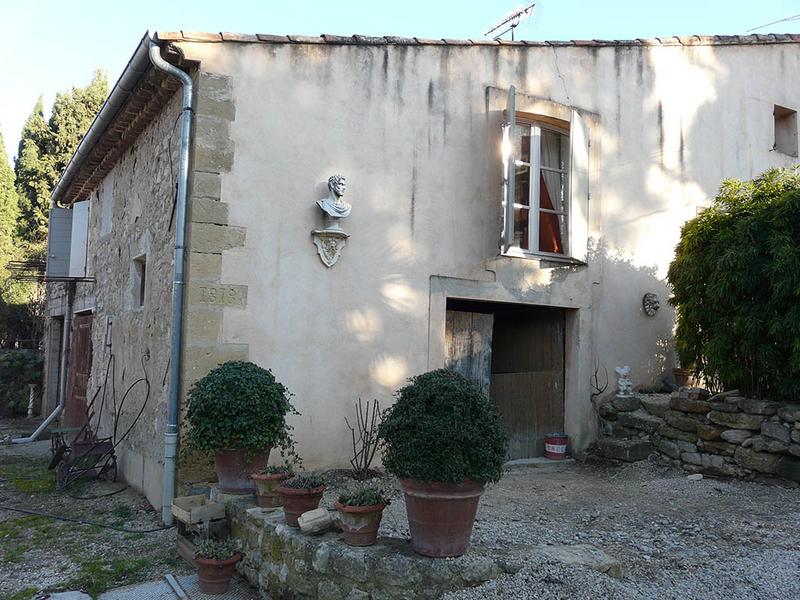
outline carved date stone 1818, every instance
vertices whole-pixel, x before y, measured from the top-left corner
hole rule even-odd
[[[327,197],[320,200],[316,203],[325,215],[326,225],[324,229],[315,230],[311,232],[313,241],[316,246],[320,258],[325,266],[330,268],[338,261],[339,257],[349,235],[342,230],[339,224],[339,220],[348,217],[351,211],[351,205],[341,198],[345,194],[346,184],[345,176],[333,175],[328,180],[329,193]]]

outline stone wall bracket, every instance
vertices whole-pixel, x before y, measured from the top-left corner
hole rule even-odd
[[[338,260],[349,236],[349,235],[340,228],[338,224],[335,222],[324,229],[311,231],[312,239],[316,247],[321,260],[326,267],[330,268],[334,266]]]

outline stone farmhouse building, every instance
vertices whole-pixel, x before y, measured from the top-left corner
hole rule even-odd
[[[609,41],[522,42],[324,35],[320,37],[160,32],[144,37],[54,192],[48,273],[55,280],[49,292],[46,403],[52,409],[63,399],[66,424],[82,424],[87,403],[104,388],[107,408],[91,424],[102,435],[138,422],[117,450],[124,478],[157,505],[173,491],[165,482],[165,433],[181,436],[180,414],[190,385],[224,360],[247,359],[270,369],[293,393],[300,416],[292,418],[299,450],[308,467],[347,466],[351,440],[344,420],[356,400],[377,398],[385,408],[409,376],[448,365],[474,377],[490,395],[510,429],[510,459],[539,456],[546,432],[566,431],[573,453],[582,452],[598,433],[591,399],[596,381],[619,366],[629,365],[635,386],[657,385],[675,365],[666,273],[683,223],[708,206],[724,177],[744,178],[797,161],[799,35],[722,36]],[[185,85],[150,61],[154,53],[190,76],[190,110],[183,111]],[[182,302],[174,305],[176,241],[185,256]],[[200,475],[178,463],[175,493]],[[149,384],[135,386],[115,418],[122,395],[146,371]],[[181,194],[185,195],[185,242],[175,237],[182,220]],[[183,146],[188,152],[185,187],[179,186]],[[192,125],[187,145],[182,145],[183,117]],[[179,403],[170,426],[170,393]]]

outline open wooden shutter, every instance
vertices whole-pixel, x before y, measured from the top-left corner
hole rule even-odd
[[[50,209],[48,229],[48,251],[46,272],[49,277],[68,277],[70,269],[72,223],[73,211],[69,209],[54,207]]]
[[[86,277],[87,251],[89,214],[90,201],[74,202],[72,209],[71,246],[69,262],[69,277],[81,278]]]
[[[571,257],[582,262],[586,262],[588,249],[589,191],[589,146],[590,142],[589,129],[585,122],[576,110],[572,110],[570,124],[570,231],[569,252]]]
[[[516,180],[515,173],[517,158],[515,154],[516,124],[515,97],[515,86],[509,88],[505,122],[503,124],[503,140],[502,147],[504,175],[503,198],[503,230],[501,240],[501,249],[504,253],[512,246],[514,238],[514,214],[515,184]]]

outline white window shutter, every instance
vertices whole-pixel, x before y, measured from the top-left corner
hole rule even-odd
[[[570,125],[570,181],[569,185],[570,195],[570,237],[569,248],[571,257],[582,262],[586,262],[588,249],[589,195],[589,150],[590,132],[588,126],[576,110],[572,110]]]
[[[48,277],[69,277],[70,267],[71,238],[73,210],[55,207],[50,209],[48,229],[48,244],[47,267],[46,272]]]
[[[71,244],[69,266],[69,276],[79,278],[86,277],[87,253],[88,233],[89,211],[89,201],[75,202],[72,209]]]
[[[504,209],[503,220],[503,230],[501,240],[501,248],[504,253],[512,246],[514,238],[514,213],[515,185],[516,179],[515,174],[517,157],[515,153],[516,125],[515,96],[515,86],[509,88],[505,122],[503,126],[503,139],[502,148],[504,175],[503,198]]]

